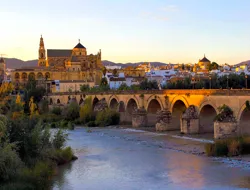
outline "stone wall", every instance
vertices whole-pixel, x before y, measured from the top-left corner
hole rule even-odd
[[[214,139],[219,139],[231,137],[234,137],[238,135],[237,127],[237,123],[235,122],[214,122]]]
[[[181,122],[181,133],[188,134],[198,134],[199,132],[199,119],[182,119]]]
[[[141,108],[139,109],[137,109],[133,112],[132,117],[132,127],[136,128],[143,127],[147,127],[148,121],[147,117],[147,113],[145,109]]]

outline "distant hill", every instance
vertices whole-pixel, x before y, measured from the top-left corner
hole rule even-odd
[[[250,65],[250,60],[249,60],[247,61],[246,61],[236,64],[236,66],[245,65],[246,63],[249,67]]]
[[[23,67],[32,67],[37,66],[38,60],[23,61],[19,59],[13,58],[4,58],[6,61],[6,67],[11,69],[15,69]],[[132,66],[139,66],[137,65],[141,64],[145,62],[129,63],[116,63],[111,61],[105,60],[102,61],[102,62],[104,66],[119,66],[123,67]],[[159,66],[166,65],[166,63],[158,62],[150,62],[151,66]],[[250,60],[249,60],[247,61],[246,61],[236,64],[236,66],[245,65],[243,64],[248,64],[250,67]]]
[[[145,62],[129,63],[117,63],[106,60],[103,60],[102,62],[104,66],[119,66],[124,67],[133,66],[137,66],[143,63],[145,63]],[[151,66],[159,66],[166,65],[166,63],[158,62],[150,62]]]
[[[37,66],[38,60],[23,61],[19,59],[13,58],[4,58],[6,62],[6,68],[15,69],[17,69],[23,67],[32,67]]]
[[[13,58],[4,58],[6,62],[6,67],[12,69],[17,69],[23,67],[32,67],[37,66],[38,60],[36,60],[24,61],[19,59]],[[105,60],[102,61],[102,62],[104,66],[119,66],[123,67],[132,66],[136,66],[143,63],[145,62],[131,63],[116,63],[111,61]],[[165,63],[157,62],[151,62],[149,63],[153,66],[160,66],[165,65]]]

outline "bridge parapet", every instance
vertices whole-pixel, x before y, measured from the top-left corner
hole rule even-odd
[[[130,90],[127,91],[111,90],[103,92],[58,92],[48,93],[48,96],[59,95],[85,95],[109,95],[116,94],[114,95],[125,94],[123,95],[130,94],[156,94],[175,95],[215,95],[234,96],[250,96],[250,89],[202,89],[169,89],[165,90],[136,90],[138,91]]]

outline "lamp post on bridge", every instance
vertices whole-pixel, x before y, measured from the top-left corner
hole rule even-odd
[[[194,77],[192,77],[192,78],[193,90],[194,88]]]
[[[209,75],[209,79],[210,85],[209,84],[211,90],[211,75]]]
[[[248,79],[248,75],[245,74],[245,84],[246,90],[248,87],[247,81]]]
[[[229,87],[228,80],[229,78],[227,74],[227,76],[227,90]]]

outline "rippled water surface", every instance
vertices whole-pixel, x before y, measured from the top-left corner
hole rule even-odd
[[[72,189],[80,190],[84,189],[89,190],[133,190],[190,189],[246,189],[250,188],[250,170],[247,164],[243,165],[238,163],[227,163],[225,159],[223,164],[219,158],[219,160],[186,153],[182,151],[178,151],[178,147],[171,145],[168,140],[154,133],[120,129],[94,129],[89,134],[86,129],[79,128],[69,132],[69,144],[74,150],[79,159],[60,168],[58,174],[54,179],[54,184],[53,189],[71,190]],[[187,148],[189,142],[187,141]]]

